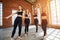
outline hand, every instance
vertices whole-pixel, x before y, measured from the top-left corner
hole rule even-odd
[[[7,19],[8,19],[8,17],[4,17]]]

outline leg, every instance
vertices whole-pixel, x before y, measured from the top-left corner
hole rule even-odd
[[[42,28],[44,32],[43,40],[46,40],[46,26],[43,26]]]
[[[14,21],[14,26],[13,31],[11,37],[13,38],[14,35],[17,27],[18,22],[17,24],[17,20]]]
[[[28,34],[27,29],[27,24],[25,22],[25,38]]]
[[[36,32],[38,32],[38,20],[37,19],[35,20]]]
[[[42,26],[42,28],[44,32],[44,37],[46,34],[46,26]]]
[[[25,24],[25,35],[26,33],[27,26],[25,22]]]
[[[46,27],[45,25],[44,32],[44,36],[46,36]]]
[[[29,26],[29,24],[26,24],[26,32],[25,35],[26,33],[25,37],[27,35],[28,37]]]
[[[27,33],[29,30],[29,24],[27,24]]]
[[[38,32],[38,24],[36,24],[36,32]]]
[[[18,39],[22,40],[21,36],[22,24],[21,22],[23,21],[20,21],[18,26],[19,26],[18,38]]]
[[[27,34],[29,30],[29,28],[30,20],[28,18],[28,20],[27,23],[28,21],[26,28],[27,26]]]
[[[19,36],[21,36],[22,24],[19,24]]]

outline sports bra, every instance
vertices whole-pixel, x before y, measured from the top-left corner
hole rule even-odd
[[[42,13],[41,16],[46,16],[46,13]]]
[[[37,17],[37,15],[34,15],[34,17]]]
[[[28,17],[27,13],[26,15],[25,13],[25,17]]]
[[[17,12],[17,15],[22,15],[23,12]]]

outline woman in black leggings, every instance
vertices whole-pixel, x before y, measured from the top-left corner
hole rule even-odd
[[[19,28],[18,37],[19,39],[23,39],[21,38],[21,34],[22,24],[22,19],[23,11],[21,6],[19,6],[19,10],[16,12],[18,13],[14,13],[18,15],[17,16],[14,22],[14,26],[13,31],[11,36],[11,40],[13,40],[14,35],[16,31],[17,26],[17,24]],[[7,17],[5,18],[7,19],[15,14],[12,14]]]
[[[46,30],[48,22],[47,21],[46,13],[43,12],[41,15],[42,18],[41,22],[42,28],[44,32],[44,36],[43,36],[45,39],[46,35]]]
[[[30,21],[29,16],[30,18],[29,10],[27,8],[25,15],[25,19],[24,24],[25,22],[25,37],[27,35],[28,36],[29,27]]]
[[[33,14],[34,18],[34,23],[36,27],[36,34],[38,31],[38,24],[37,13],[37,9],[35,7],[34,16]]]

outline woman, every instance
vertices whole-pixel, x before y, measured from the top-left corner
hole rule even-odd
[[[34,18],[34,23],[36,27],[36,34],[38,31],[38,24],[37,13],[37,9],[35,7],[34,16],[33,14]]]
[[[17,26],[17,24],[19,28],[18,37],[20,39],[22,39],[21,36],[22,24],[22,20],[23,14],[23,10],[21,6],[19,6],[19,11],[18,9],[17,13],[14,13],[18,15],[17,16],[14,22],[14,26],[13,31],[11,36],[11,40],[13,40],[14,35],[16,31]],[[15,14],[12,14],[7,17],[5,18],[7,19]]]
[[[41,15],[42,18],[41,22],[42,28],[44,32],[44,39],[46,36],[46,28],[48,23],[47,20],[46,13],[43,12]]]
[[[27,35],[28,36],[29,27],[30,21],[29,17],[30,19],[30,14],[28,9],[27,8],[25,15],[25,19],[24,24],[25,22],[25,37]]]

